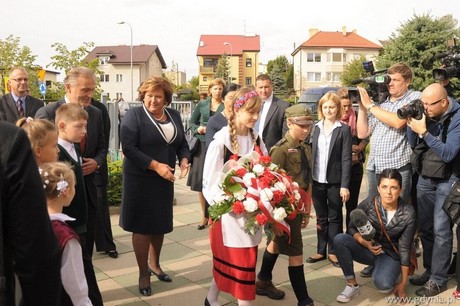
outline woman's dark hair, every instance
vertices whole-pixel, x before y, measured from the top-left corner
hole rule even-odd
[[[384,169],[381,173],[379,177],[379,181],[378,183],[380,186],[380,182],[384,179],[393,179],[398,181],[399,185],[399,187],[402,187],[402,177],[399,171],[395,169]]]
[[[233,83],[230,83],[224,87],[222,93],[222,99],[224,99],[226,95],[230,92],[238,90],[241,86],[237,84]]]

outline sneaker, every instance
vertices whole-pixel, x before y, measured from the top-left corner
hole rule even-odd
[[[363,269],[360,273],[361,277],[371,277],[373,272],[374,266],[367,266],[367,267]]]
[[[382,290],[378,290],[382,293],[387,294],[392,292],[393,290],[393,288],[388,288],[390,289]]]
[[[459,299],[460,301],[460,291],[455,290],[453,293],[453,297],[456,299]]]
[[[281,290],[276,288],[270,280],[269,281],[265,281],[258,279],[257,278],[256,285],[256,294],[258,295],[267,296],[271,299],[278,300],[283,299],[285,295],[285,292]]]
[[[415,291],[416,295],[424,297],[430,297],[435,296],[447,290],[447,286],[443,285],[441,286],[437,284],[430,280],[429,279],[424,286],[420,288]]]
[[[428,281],[430,277],[430,275],[426,270],[423,274],[419,275],[415,275],[409,278],[409,282],[413,285],[417,286],[421,286],[425,285]]]
[[[360,287],[359,285],[351,286],[352,285],[347,285],[340,295],[338,295],[336,299],[338,302],[345,303],[349,302],[352,298],[358,295],[359,295],[360,291],[359,289]]]

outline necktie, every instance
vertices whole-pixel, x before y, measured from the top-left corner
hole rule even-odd
[[[24,108],[23,108],[21,99],[18,99],[16,103],[17,108],[19,116],[20,117],[24,117]]]
[[[81,155],[84,156],[86,148],[87,135],[85,133],[85,135],[80,142]]]
[[[310,167],[306,154],[305,149],[302,147],[304,146],[299,146],[298,149],[300,153],[301,159],[302,177],[307,187],[310,183],[310,175],[311,171]]]

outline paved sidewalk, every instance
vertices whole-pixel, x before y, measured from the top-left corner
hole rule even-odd
[[[170,306],[183,305],[198,306],[203,304],[211,280],[212,256],[210,249],[207,229],[198,231],[196,227],[201,218],[200,207],[197,194],[185,186],[186,178],[175,182],[175,192],[177,203],[174,207],[174,231],[166,236],[161,255],[162,269],[172,277],[173,282],[169,283],[162,282],[151,276],[152,297],[143,297],[138,292],[138,271],[131,241],[131,234],[122,230],[118,225],[118,208],[112,206],[112,228],[120,256],[115,260],[104,254],[94,254],[93,261],[100,289],[102,293],[105,305],[155,305]],[[316,306],[329,305],[345,305],[335,301],[336,296],[344,289],[345,284],[341,270],[333,266],[326,260],[313,264],[305,264],[304,268],[310,296],[314,299]],[[281,254],[274,269],[274,283],[287,293],[282,301],[275,301],[263,296],[257,296],[253,306],[271,306],[298,305],[289,282],[287,257]],[[362,285],[361,294],[346,305],[386,305],[398,303],[385,299],[391,296],[378,292],[369,278],[361,278],[357,272],[358,283]],[[454,278],[448,282],[448,290],[439,296],[424,300],[416,297],[415,293],[416,287],[408,284],[408,295],[415,299],[405,305],[444,305],[455,304],[451,297],[456,284]],[[313,219],[303,233],[305,259],[316,251],[316,232]],[[237,305],[235,299],[228,294],[222,293],[220,297],[221,305]],[[262,243],[259,249],[259,264],[264,250],[265,242]],[[423,272],[422,260],[420,256],[418,274]],[[364,266],[356,264],[355,271],[359,272]],[[366,192],[365,177],[361,191]]]

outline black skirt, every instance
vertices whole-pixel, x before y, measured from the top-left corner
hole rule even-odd
[[[206,154],[206,146],[205,142],[200,141],[197,153],[193,156],[191,169],[188,175],[187,185],[191,187],[189,188],[193,191],[201,192],[202,190],[203,171]]]

